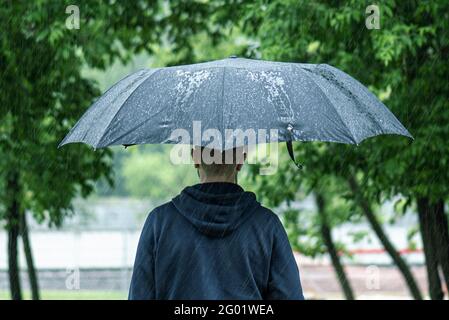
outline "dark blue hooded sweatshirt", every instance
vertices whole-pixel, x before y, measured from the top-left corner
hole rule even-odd
[[[260,205],[253,193],[244,191],[239,185],[231,183],[204,183],[185,188],[180,194],[167,203],[153,210],[146,220],[138,245],[129,295],[130,299],[303,299],[298,269],[285,231],[278,217],[270,210]]]

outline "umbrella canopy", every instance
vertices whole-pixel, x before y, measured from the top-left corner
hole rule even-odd
[[[359,82],[345,73],[327,64],[285,63],[238,58],[234,56],[226,59],[197,64],[140,70],[121,80],[100,97],[87,111],[59,145],[77,142],[82,142],[98,148],[116,145],[179,143],[213,147],[221,150],[228,149],[225,140],[211,142],[210,134],[195,140],[195,121],[199,122],[202,130],[212,129],[226,137],[225,129],[261,132],[266,131],[266,135],[260,133],[253,139],[235,141],[231,147],[254,143],[290,141],[324,141],[357,144],[369,137],[384,134],[395,134],[411,137],[408,131],[376,96]],[[181,140],[172,134],[179,128],[188,133],[188,137]],[[278,135],[269,135],[271,129],[277,129]]]

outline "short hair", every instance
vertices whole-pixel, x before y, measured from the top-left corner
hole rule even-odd
[[[232,174],[237,164],[243,164],[244,158],[244,150],[242,147],[230,149],[222,151],[216,149],[212,149],[205,147],[200,147],[202,148],[195,149],[194,152],[201,152],[199,159],[196,163],[200,164],[206,176],[224,176]],[[207,159],[203,156],[206,155]]]

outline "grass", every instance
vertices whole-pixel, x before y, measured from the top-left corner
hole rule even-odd
[[[44,300],[122,300],[127,299],[127,292],[117,291],[105,291],[83,290],[46,290],[41,292],[41,299]],[[0,300],[6,300],[10,299],[10,295],[9,291],[0,291]],[[27,291],[23,292],[23,299],[31,299],[31,292]]]

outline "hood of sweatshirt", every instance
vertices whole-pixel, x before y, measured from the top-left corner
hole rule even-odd
[[[247,220],[260,205],[256,200],[254,193],[244,191],[238,184],[218,182],[219,183],[204,183],[186,187],[179,195],[172,199],[172,202],[181,215],[183,216],[202,233],[214,237],[223,237],[230,233]]]

